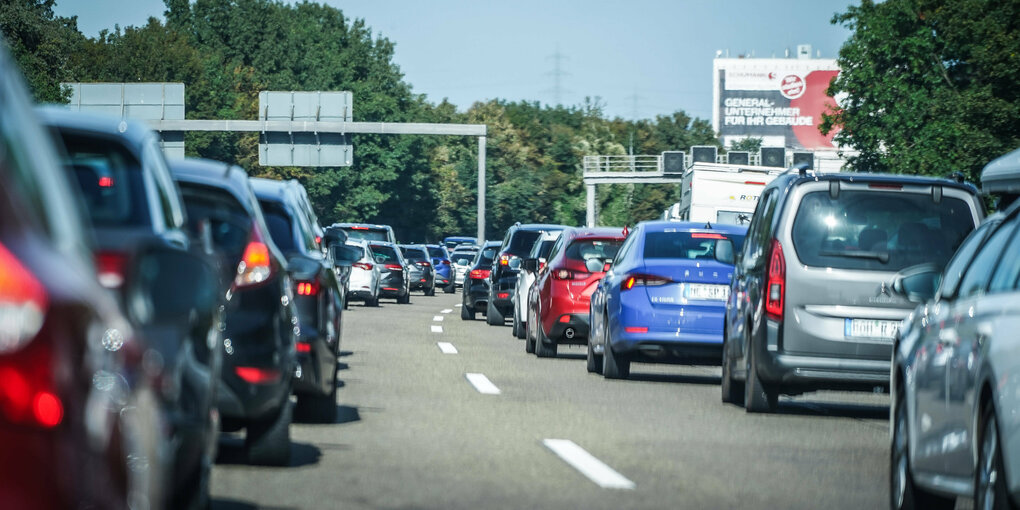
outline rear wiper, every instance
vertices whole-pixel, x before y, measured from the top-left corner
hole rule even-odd
[[[888,252],[870,251],[821,251],[818,255],[825,256],[855,258],[874,259],[879,261],[882,263],[888,263],[890,257]]]

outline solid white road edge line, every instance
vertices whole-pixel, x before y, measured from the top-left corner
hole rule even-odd
[[[444,316],[440,315],[438,315],[433,317],[433,321],[438,321],[436,322],[442,321],[444,320]]]
[[[488,394],[497,395],[501,393],[499,389],[490,381],[486,377],[484,374],[478,373],[467,373],[466,376],[467,380],[474,386],[476,390],[483,394]]]
[[[560,439],[544,439],[543,444],[559,457],[602,488],[631,490],[635,489],[635,483],[626,478],[570,440]]]
[[[437,345],[443,354],[457,354],[458,352],[454,345],[448,342],[438,342]]]
[[[442,326],[436,325],[432,325],[431,328],[431,332],[436,333],[441,333],[444,331],[443,330]]]
[[[447,314],[452,312],[452,309],[443,309],[440,313]]]

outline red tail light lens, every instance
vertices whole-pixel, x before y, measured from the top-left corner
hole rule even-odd
[[[43,286],[16,257],[0,244],[0,354],[16,350],[32,339],[42,327],[48,304],[48,298]]]
[[[490,274],[490,270],[484,269],[474,269],[469,274],[469,279],[485,279],[489,278]]]
[[[353,263],[353,267],[369,271],[373,269],[374,266],[370,263],[364,262],[358,262],[354,264]]]
[[[49,428],[55,427],[62,421],[63,413],[63,408],[61,400],[51,392],[43,391],[35,395],[32,406],[33,416],[36,422],[44,427]]]
[[[237,366],[235,370],[236,375],[245,381],[251,384],[260,384],[275,383],[281,379],[281,374],[279,370],[267,368]]]
[[[643,274],[633,274],[627,276],[621,285],[621,290],[626,291],[638,286],[659,286],[674,282],[669,278],[657,275]]]
[[[451,265],[451,262],[448,260],[441,260],[441,264],[443,265],[447,265],[447,266]]]
[[[648,328],[646,327],[626,327],[624,328],[626,333],[646,333],[648,332]]]
[[[499,264],[504,266],[508,266],[511,259],[511,256],[507,254],[502,254],[504,255],[500,255],[499,262]]]
[[[397,264],[387,264],[386,263],[385,268],[391,271],[401,272],[403,271],[403,267],[401,265]]]
[[[725,236],[715,233],[692,233],[691,236],[692,239],[706,239],[725,240],[726,238]]]
[[[311,282],[297,282],[297,291],[298,295],[307,296],[313,296],[317,294],[320,288],[320,285],[318,281]]]
[[[298,353],[307,353],[311,352],[311,344],[306,342],[297,342],[295,346]]]
[[[98,182],[98,186],[105,188],[113,187],[114,181],[112,177],[104,176],[99,178]]]
[[[416,263],[422,267],[431,267],[431,265],[429,262],[422,261]]]
[[[558,269],[553,271],[552,275],[554,279],[558,280],[562,280],[585,279],[589,276],[589,273],[573,271],[568,269]]]
[[[767,284],[765,296],[765,302],[766,314],[768,318],[778,321],[783,319],[784,300],[785,290],[785,259],[781,244],[774,238],[771,243],[770,258],[766,278]]]
[[[509,297],[509,293],[504,293],[498,293],[497,296],[498,299],[508,299]]]
[[[97,276],[98,280],[101,285],[107,288],[118,288],[123,284],[125,276],[127,264],[127,255],[122,253],[115,252],[101,251],[96,254]]]
[[[259,284],[269,279],[273,273],[268,248],[257,226],[253,225],[250,240],[238,265],[235,286],[242,287]]]

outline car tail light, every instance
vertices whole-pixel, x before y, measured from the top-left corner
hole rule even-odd
[[[403,268],[404,267],[398,264],[387,264],[386,263],[385,268],[391,271],[403,272]]]
[[[261,283],[267,281],[273,273],[268,248],[256,224],[253,227],[249,242],[245,248],[242,258],[238,265],[234,286],[239,287],[244,287]]]
[[[783,320],[783,315],[785,288],[785,259],[781,245],[778,240],[774,239],[771,241],[770,258],[766,278],[767,284],[765,296],[765,301],[766,315],[771,319],[778,321]]]
[[[715,233],[692,233],[691,236],[692,239],[706,239],[725,240],[726,238],[725,236]]]
[[[626,333],[646,333],[648,332],[648,328],[646,327],[626,327],[624,328]]]
[[[559,280],[571,280],[576,279],[581,280],[586,279],[590,273],[574,271],[567,269],[559,269],[553,271],[552,275],[554,279]]]
[[[559,318],[558,322],[563,323],[569,323],[571,319],[570,315],[563,315]]]
[[[448,260],[442,260],[440,261],[442,265],[447,265],[447,266],[451,265],[451,262]]]
[[[627,276],[621,285],[621,290],[629,290],[637,286],[661,286],[673,282],[670,278],[656,275],[644,274],[633,274]]]
[[[42,327],[48,304],[48,298],[43,286],[29,270],[11,253],[2,245],[0,245],[0,354],[16,350],[35,337]]]
[[[117,252],[101,251],[96,254],[97,276],[98,280],[101,285],[107,288],[118,288],[123,284],[126,272],[128,258],[126,254]]]
[[[114,181],[112,177],[104,176],[99,178],[98,182],[98,186],[105,188],[113,187]]]
[[[370,229],[368,227],[358,226],[352,226],[351,229],[356,230],[366,230]]]
[[[508,299],[509,297],[509,293],[505,292],[501,293],[498,293],[497,296],[498,299]]]
[[[268,368],[253,367],[237,366],[235,370],[236,375],[245,381],[251,384],[260,384],[275,383],[281,379],[281,374],[279,370]]]
[[[508,266],[512,256],[508,254],[501,254],[499,260],[499,264],[503,266]]]
[[[428,262],[424,261],[420,261],[415,263],[422,267],[431,267],[431,264]]]
[[[364,262],[358,262],[353,264],[353,267],[365,270],[372,270],[374,266],[370,263]]]
[[[474,269],[469,274],[469,279],[485,279],[489,278],[490,274],[490,270],[484,269]]]
[[[318,281],[311,282],[297,282],[297,291],[298,295],[307,296],[313,296],[317,294],[320,288],[320,285]]]
[[[311,352],[311,344],[307,342],[297,342],[295,346],[298,353],[307,353]]]

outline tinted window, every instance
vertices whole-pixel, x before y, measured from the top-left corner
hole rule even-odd
[[[984,223],[968,237],[948,264],[944,271],[940,289],[940,295],[947,298],[955,295],[956,290],[963,275],[988,232],[992,224],[988,223]]]
[[[555,240],[546,240],[540,242],[536,244],[532,251],[533,258],[547,258],[553,247],[555,243]]]
[[[535,241],[542,233],[538,231],[530,231],[518,230],[511,238],[508,246],[505,251],[518,256],[526,254],[533,245]]]
[[[463,265],[470,264],[470,261],[474,258],[474,254],[470,253],[456,253],[451,256],[451,262],[455,264]]]
[[[401,248],[402,255],[407,259],[414,261],[429,261],[429,257],[422,249],[416,248]]]
[[[759,264],[759,259],[763,256],[765,248],[771,234],[771,225],[777,202],[777,190],[771,189],[759,201],[757,205],[747,232],[747,241],[744,246],[743,265],[748,270],[755,267]]]
[[[499,250],[499,246],[485,246],[479,253],[479,262],[483,265],[491,265],[491,264]]]
[[[428,252],[431,257],[443,259],[448,258],[446,253],[444,249],[440,247],[428,247]]]
[[[590,259],[597,259],[601,260],[614,259],[623,241],[617,240],[582,239],[573,241],[568,247],[565,252],[565,258],[578,261],[586,261]]]
[[[734,253],[740,250],[744,241],[744,236],[735,234],[686,232],[676,231],[672,232],[650,232],[646,234],[644,245],[644,258],[709,259],[715,259],[715,243],[722,238],[729,239],[734,244]]]
[[[209,232],[214,247],[232,260],[240,260],[249,239],[252,226],[252,220],[244,209],[231,195],[207,188],[182,184],[181,189],[187,213],[189,231],[197,236],[201,234],[199,227],[201,220],[208,220]]]
[[[291,219],[282,208],[270,203],[261,202],[267,227],[274,243],[283,253],[290,253],[298,250],[296,243]]]
[[[970,207],[962,200],[946,197],[939,203],[935,203],[929,194],[874,191],[843,191],[833,200],[827,191],[812,192],[805,195],[798,209],[792,231],[794,247],[801,262],[808,265],[846,269],[897,271],[913,265],[931,262],[942,268],[975,226]]]
[[[182,228],[184,222],[182,212],[180,208],[180,199],[162,153],[153,136],[146,145],[143,155],[146,167],[150,169],[163,218],[163,226],[168,229]]]
[[[388,235],[385,230],[377,229],[373,229],[365,227],[344,227],[343,230],[346,231],[350,239],[374,241],[389,241]]]
[[[394,247],[385,245],[370,245],[370,248],[376,261],[380,263],[400,263],[400,259]]]
[[[113,141],[67,134],[62,137],[67,150],[66,168],[70,171],[72,182],[78,183],[82,198],[94,226],[101,227],[143,226],[151,225],[150,213],[147,204],[145,187],[140,163],[126,148]]]
[[[963,298],[983,292],[986,287],[992,273],[996,269],[996,264],[1013,230],[1014,225],[1010,224],[998,229],[980,249],[972,262],[968,267],[959,288],[958,297]]]
[[[1014,234],[1010,242],[1003,252],[1003,256],[998,264],[998,268],[994,274],[989,288],[989,292],[1014,291],[1017,287],[1018,278],[1020,278],[1020,235]]]

